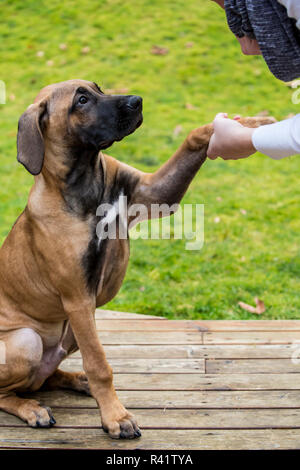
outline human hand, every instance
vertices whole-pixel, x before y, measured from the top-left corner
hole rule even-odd
[[[257,40],[244,36],[240,38],[236,36],[236,38],[240,44],[242,53],[245,55],[261,55],[261,51]]]
[[[238,116],[233,120],[228,118],[227,113],[218,113],[213,122],[214,132],[210,140],[207,155],[210,159],[214,160],[219,156],[225,160],[234,159],[234,160],[248,157],[256,152],[256,150],[252,142],[252,135],[255,129],[251,128],[245,127],[238,122],[239,118]]]
[[[224,10],[224,0],[213,0],[213,1],[223,8]]]

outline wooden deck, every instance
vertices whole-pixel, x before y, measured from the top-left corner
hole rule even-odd
[[[291,359],[300,349],[300,321],[171,321],[154,317],[98,310],[96,314],[97,327],[111,365],[114,369],[115,383],[120,399],[137,417],[142,429],[143,435],[141,439],[132,441],[112,440],[101,430],[99,415],[94,399],[71,392],[59,391],[31,394],[52,408],[58,425],[51,429],[30,429],[16,417],[0,412],[0,448],[52,448],[135,449],[300,449],[300,352],[298,362]],[[70,371],[80,370],[82,366],[80,354],[76,354],[63,363],[63,369]]]

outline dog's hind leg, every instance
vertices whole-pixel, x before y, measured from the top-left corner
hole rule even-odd
[[[75,391],[89,395],[91,395],[87,377],[84,372],[67,372],[57,369],[45,382],[42,387],[42,389],[52,390],[55,389],[67,389]],[[68,321],[65,326],[65,329],[62,341],[62,345],[63,349],[67,351],[67,355],[72,353],[78,350],[78,346],[71,327]]]
[[[0,409],[9,413],[17,416],[27,423],[30,426],[35,428],[42,427],[50,427],[56,423],[50,408],[45,406],[41,406],[36,400],[28,399],[17,397],[15,393],[11,392],[6,394],[0,394]]]
[[[86,394],[90,396],[91,394],[86,374],[83,372],[67,372],[57,369],[52,376],[47,379],[42,388],[51,390],[56,389],[67,389],[75,391]]]
[[[36,372],[38,370],[43,353],[43,347],[41,338],[34,330],[27,328],[24,328],[1,334],[1,340],[5,346],[5,360],[0,365],[0,409],[17,416],[33,427],[49,427],[56,423],[49,408],[42,406],[35,400],[21,398],[17,396],[15,392],[30,390],[35,380]]]

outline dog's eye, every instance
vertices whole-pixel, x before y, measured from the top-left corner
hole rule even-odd
[[[88,98],[84,96],[82,96],[80,97],[78,102],[81,104],[86,104],[88,102]]]

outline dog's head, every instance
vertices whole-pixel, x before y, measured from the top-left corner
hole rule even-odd
[[[66,153],[76,149],[76,153],[86,149],[92,149],[98,151],[110,147],[115,141],[119,141],[136,130],[142,124],[142,98],[138,96],[108,95],[103,93],[97,84],[82,80],[72,80],[44,87],[38,95],[34,103],[24,112],[19,121],[17,142],[18,152],[18,159],[32,175],[36,175],[40,173],[43,167],[45,150],[50,149],[52,155],[58,154],[62,150]]]

